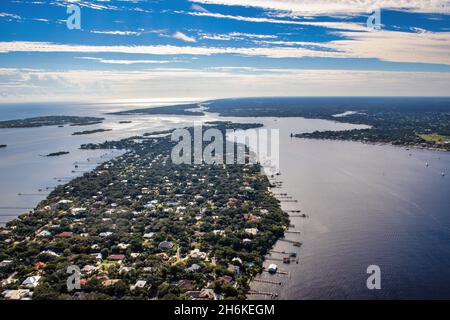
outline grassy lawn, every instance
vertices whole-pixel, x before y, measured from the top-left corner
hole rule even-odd
[[[418,136],[424,140],[428,142],[443,143],[447,141],[450,141],[450,137],[444,135],[436,134],[419,134]]]

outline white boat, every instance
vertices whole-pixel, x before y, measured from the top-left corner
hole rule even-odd
[[[272,273],[276,273],[278,268],[276,264],[270,264],[268,268],[268,272],[274,274]]]

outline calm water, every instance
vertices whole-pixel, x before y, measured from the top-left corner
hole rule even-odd
[[[309,215],[307,219],[293,218],[292,222],[301,234],[289,234],[287,238],[300,241],[304,244],[297,250],[300,263],[287,265],[276,262],[289,275],[277,276],[262,275],[268,279],[279,278],[283,285],[277,286],[254,283],[253,288],[280,293],[280,299],[412,298],[450,298],[450,181],[448,176],[442,177],[440,173],[449,171],[450,153],[415,150],[407,151],[403,148],[346,142],[317,141],[289,138],[291,132],[308,132],[316,130],[345,130],[355,126],[327,121],[296,118],[278,119],[258,118],[266,127],[280,129],[281,145],[280,165],[283,187],[275,192],[287,192],[300,203],[282,203],[285,209],[300,209]],[[107,116],[107,120],[101,125],[82,127],[15,129],[0,130],[0,143],[6,143],[9,147],[0,150],[0,206],[33,206],[46,195],[18,197],[17,193],[46,193],[45,188],[58,184],[54,177],[74,177],[82,172],[71,173],[75,162],[81,162],[79,171],[92,168],[97,162],[115,155],[104,151],[82,151],[77,149],[81,143],[110,140],[156,130],[191,125],[193,121],[219,119],[215,114],[204,117]],[[26,106],[22,109],[0,106],[0,119],[56,114],[87,115],[98,115],[106,111],[124,109],[123,105],[61,107],[57,105],[46,105],[34,110],[35,106]],[[382,291],[369,291],[366,287],[366,267],[373,264],[380,265],[382,274]],[[71,132],[85,130],[85,128],[110,128],[114,131],[84,136],[71,136]],[[70,151],[70,155],[54,158],[45,158],[38,155],[62,150]],[[2,221],[7,221],[20,212],[0,210]],[[274,250],[292,251],[293,247],[285,242],[279,242]],[[119,120],[132,120],[132,124],[119,124]],[[232,120],[253,122],[257,120],[226,118]]]
[[[35,128],[0,129],[0,144],[8,144],[7,148],[0,148],[0,224],[7,222],[19,214],[25,212],[24,208],[31,208],[37,205],[55,186],[96,167],[98,163],[120,154],[120,151],[98,150],[79,150],[79,146],[84,143],[96,143],[108,140],[115,140],[144,133],[189,125],[199,117],[190,117],[193,119],[185,119],[178,117],[140,116],[132,116],[126,117],[105,115],[104,113],[125,109],[123,104],[82,105],[40,104],[0,105],[0,120],[50,115],[73,115],[106,117],[105,121],[101,124],[89,126],[67,126],[60,128],[56,126]],[[114,129],[110,131],[88,135],[72,136],[72,132],[97,129],[99,128]],[[43,157],[43,155],[59,151],[69,151],[70,154],[57,157]],[[133,123],[119,124],[121,120],[131,120]],[[128,108],[140,107],[140,104],[131,104]],[[75,169],[75,163],[80,167]]]
[[[450,180],[448,176],[442,177],[441,172],[448,172],[450,165],[450,154],[385,146],[346,142],[318,141],[288,138],[289,132],[300,132],[303,128],[292,119],[279,119],[278,122],[266,122],[267,126],[281,129],[281,180],[284,186],[276,192],[287,192],[300,203],[283,203],[285,209],[300,209],[310,216],[306,219],[293,217],[292,222],[301,234],[288,234],[286,238],[303,242],[300,250],[285,242],[278,242],[275,251],[299,251],[299,264],[288,265],[276,262],[281,270],[289,272],[288,276],[271,276],[263,273],[263,279],[280,279],[282,286],[270,286],[259,283],[252,284],[254,289],[279,293],[281,299],[294,299],[431,298],[450,298]],[[366,286],[366,270],[369,265],[378,265],[381,269],[381,290],[369,291]],[[272,257],[279,258],[284,255],[274,253]]]

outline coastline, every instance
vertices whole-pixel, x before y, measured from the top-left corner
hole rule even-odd
[[[326,138],[304,137],[299,137],[294,135],[293,138],[300,139],[314,140],[325,141],[336,141],[351,142],[360,143],[368,145],[389,146],[401,148],[403,148],[407,150],[409,149],[422,150],[438,152],[450,152],[450,150],[448,150],[443,148],[431,147],[427,146],[413,145],[397,144],[386,142],[380,142],[361,140],[344,139],[336,138]]]
[[[39,238],[38,233],[40,234],[44,231],[51,234],[50,238],[49,238],[43,242],[45,243],[55,237],[53,241],[62,241],[57,238],[66,239],[63,241],[68,241],[66,247],[65,245],[67,251],[71,246],[73,251],[73,245],[68,245],[73,241],[70,239],[81,239],[78,234],[81,230],[77,232],[75,231],[79,228],[70,228],[70,233],[67,228],[57,227],[58,228],[53,227],[54,231],[53,232],[51,226],[55,224],[59,219],[59,215],[66,215],[67,210],[71,211],[77,221],[82,221],[88,218],[91,214],[87,215],[87,210],[82,208],[86,206],[86,204],[83,204],[84,200],[84,196],[81,196],[84,192],[92,193],[98,191],[94,188],[88,191],[78,190],[82,186],[78,184],[87,179],[93,178],[103,174],[105,169],[119,166],[123,166],[119,164],[122,163],[127,162],[141,154],[141,146],[135,143],[136,137],[132,137],[124,140],[113,142],[108,142],[114,144],[114,146],[110,145],[110,147],[116,147],[121,150],[121,146],[124,146],[128,143],[133,144],[136,148],[120,156],[102,163],[92,170],[85,173],[82,177],[78,177],[72,180],[65,184],[60,185],[48,195],[45,199],[41,201],[31,213],[26,213],[9,222],[5,228],[2,228],[2,240],[11,240],[18,241],[22,236],[17,237],[20,233],[24,231],[19,231],[23,229],[22,224],[28,220],[35,220],[36,224],[33,223],[34,226],[31,234],[33,234],[39,244],[45,238],[50,236],[46,234],[42,240],[37,240]],[[285,213],[282,211],[278,201],[273,196],[271,192],[267,191],[258,191],[258,192],[262,198],[261,199],[260,206],[268,206],[267,208],[273,207],[271,211],[270,209],[260,217],[261,221],[262,231],[266,228],[273,228],[272,235],[266,240],[262,242],[264,253],[271,249],[267,245],[271,243],[275,243],[279,236],[275,236],[281,232],[280,226],[271,225],[270,219],[268,220],[263,216],[269,212],[270,212],[271,219],[283,219]],[[262,271],[259,260],[260,261],[264,260],[264,256],[261,256],[257,259],[255,255],[255,261],[248,265],[241,264],[244,262],[239,263],[237,266],[240,266],[241,271],[231,278],[235,280],[236,284],[241,283],[245,286],[240,289],[244,293],[246,292],[245,285],[247,277]],[[262,175],[260,173],[252,178],[252,175],[249,175],[246,179],[250,178],[253,179],[257,179],[262,185],[267,184],[267,188],[270,184],[269,179],[266,175]],[[257,239],[258,237],[255,227],[248,229],[250,234],[249,233],[248,237]],[[74,194],[74,190],[69,194],[67,194],[63,199],[61,196],[67,188],[77,190]],[[168,138],[162,138],[158,139],[152,138],[148,138],[148,141],[166,141]],[[117,200],[117,206],[113,206],[113,211],[115,207],[124,209],[123,205],[125,204]],[[39,270],[37,274],[46,275],[45,274],[45,266],[43,269]],[[18,231],[11,232],[10,226],[16,226]],[[37,289],[36,294],[40,297],[43,292],[39,289]],[[176,243],[182,240],[177,238],[173,238],[172,242]],[[98,144],[99,149],[103,149],[106,145]],[[247,202],[251,199],[244,198],[238,201],[243,201]],[[238,187],[241,188],[245,186],[245,185],[250,186],[247,184],[239,184]],[[125,189],[120,189],[122,194],[125,195],[126,193]],[[54,253],[62,258],[62,253],[58,252]],[[93,209],[88,210],[93,210],[94,218],[98,213]],[[81,198],[76,201],[78,192],[80,194]],[[156,153],[158,149],[159,142],[156,142]],[[251,250],[249,253],[253,252],[253,254],[256,254],[258,251]],[[254,224],[253,222],[246,222],[250,226]],[[45,279],[45,285],[47,286],[50,284]],[[38,257],[31,256],[32,260],[34,260]],[[84,146],[87,148],[94,147],[94,145],[90,146]],[[100,197],[96,195],[97,201],[99,201]],[[57,292],[53,292],[50,290],[53,295],[57,294]],[[258,172],[261,170],[256,167],[255,168]],[[126,261],[130,262],[135,260],[131,259]],[[231,274],[227,272],[224,274],[228,274],[228,278]],[[138,215],[134,217],[141,217],[141,214]],[[161,151],[167,147],[162,147]],[[224,279],[228,279],[223,274]],[[56,261],[61,260],[58,257]],[[212,264],[215,264],[214,258]],[[288,224],[287,220],[284,224]],[[30,274],[26,274],[26,276],[30,276]],[[103,257],[104,260],[108,257]],[[241,287],[237,286],[236,289]],[[257,178],[259,174],[260,178]],[[234,207],[231,205],[231,209]],[[106,215],[110,217],[112,215]],[[93,228],[93,225],[89,226]],[[189,230],[185,230],[186,233]],[[167,265],[164,262],[163,265]],[[25,274],[21,275],[25,277]],[[245,254],[242,258],[244,259]],[[240,168],[245,168],[245,166]],[[150,257],[150,262],[152,259]],[[34,272],[31,274],[36,274]],[[52,296],[55,298],[57,296]],[[236,255],[239,257],[239,254]],[[242,275],[239,273],[242,272]],[[164,144],[167,142],[163,142]],[[143,160],[146,158],[142,158]],[[165,219],[161,217],[163,220]],[[47,221],[47,223],[43,222]],[[36,222],[41,221],[38,223]],[[159,219],[155,217],[158,220]]]
[[[247,295],[247,300],[255,300],[264,299],[277,300],[288,278],[290,278],[290,268],[285,268],[294,265],[299,265],[300,261],[299,255],[303,246],[303,242],[300,237],[301,232],[297,230],[294,224],[295,219],[298,218],[303,220],[309,217],[303,210],[299,208],[299,199],[292,199],[287,190],[283,190],[282,180],[275,180],[272,176],[272,181],[269,175],[266,175],[270,182],[276,182],[270,189],[270,194],[277,199],[280,205],[280,209],[288,215],[289,222],[282,237],[277,240],[264,257],[264,263],[266,266],[271,265],[277,265],[277,272],[273,273],[265,271],[254,276],[249,283],[250,289]],[[286,200],[290,202],[283,205]],[[286,242],[290,248],[286,248]],[[276,250],[281,247],[285,249]],[[295,205],[290,204],[288,203],[295,203]]]

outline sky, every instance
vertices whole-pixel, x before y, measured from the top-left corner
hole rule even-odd
[[[119,0],[0,0],[0,103],[39,101],[105,101],[143,99],[204,99],[251,96],[450,96],[450,1],[436,0]]]

